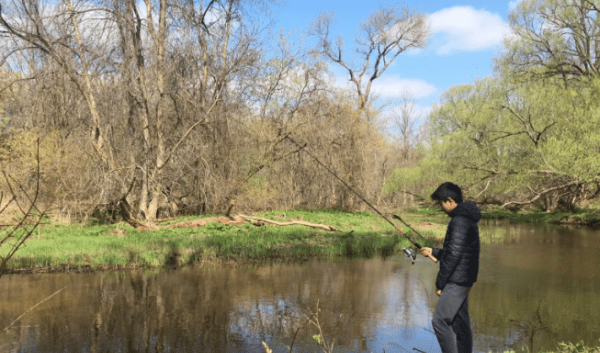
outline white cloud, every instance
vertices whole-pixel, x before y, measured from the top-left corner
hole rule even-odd
[[[504,37],[510,34],[510,30],[509,26],[499,15],[483,10],[476,10],[471,7],[463,6],[458,6],[441,10],[430,15],[429,18],[433,33],[439,35],[441,34],[444,42],[437,50],[437,54],[447,54],[457,51],[475,51],[489,48],[497,46],[501,43]]]
[[[437,88],[433,85],[422,79],[410,78],[402,78],[398,75],[390,74],[384,74],[383,76],[375,80],[371,89],[371,94],[381,98],[399,98],[403,92],[408,92],[413,98],[417,99],[431,96],[437,92]],[[347,76],[336,76],[336,85],[339,87],[355,90],[355,86],[349,81]]]
[[[415,99],[427,97],[435,93],[437,90],[435,86],[422,79],[408,78],[402,78],[398,75],[390,75],[384,76],[374,81],[372,89],[373,93],[382,97],[389,98],[398,98],[403,91],[408,91]]]

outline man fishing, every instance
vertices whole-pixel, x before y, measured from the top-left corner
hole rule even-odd
[[[419,250],[422,255],[427,256],[432,255],[439,260],[440,268],[436,280],[436,294],[440,297],[433,316],[432,323],[435,333],[443,353],[455,353],[472,352],[472,335],[468,310],[468,294],[478,275],[480,245],[478,223],[482,214],[474,202],[463,202],[461,189],[453,183],[447,182],[440,185],[431,196],[431,199],[437,202],[443,212],[452,218],[448,226],[442,249],[423,247]]]

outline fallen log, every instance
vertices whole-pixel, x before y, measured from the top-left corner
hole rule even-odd
[[[212,217],[208,218],[204,218],[191,221],[188,221],[166,226],[160,228],[197,228],[206,226],[209,223],[220,223],[224,225],[239,225],[244,223],[245,221],[241,219],[237,220],[223,217]]]
[[[313,228],[336,232],[340,232],[342,231],[332,226],[322,224],[318,224],[302,221],[279,222],[269,219],[238,214],[238,215],[226,217],[215,217],[199,219],[161,227],[162,228],[194,228],[203,227],[210,223],[220,223],[226,225],[239,225],[247,222],[251,222],[257,226],[261,226],[265,224],[271,224],[279,226],[301,225]]]
[[[255,223],[259,223],[261,222],[275,225],[280,226],[301,225],[314,228],[321,229],[328,231],[340,232],[342,231],[331,226],[322,224],[316,224],[303,221],[280,222],[264,218],[246,216],[241,214],[236,217]]]

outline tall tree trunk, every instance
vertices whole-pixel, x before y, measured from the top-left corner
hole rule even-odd
[[[158,100],[156,110],[156,158],[151,180],[152,184],[151,193],[151,197],[146,214],[146,220],[153,223],[156,219],[159,202],[162,190],[162,171],[166,163],[166,158],[165,139],[163,127],[165,116],[165,71],[164,60],[166,33],[167,32],[166,23],[167,0],[160,0],[159,17],[159,23],[158,33],[151,29],[157,54],[156,73],[156,85],[158,93]],[[152,2],[146,0],[148,5]]]

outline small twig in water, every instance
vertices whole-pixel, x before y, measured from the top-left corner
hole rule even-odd
[[[319,303],[319,299],[317,302],[316,311],[314,312],[308,308],[311,313],[311,318],[305,315],[309,320],[319,331],[319,338],[318,342],[323,348],[323,353],[331,353],[333,350],[335,344],[334,339],[331,340],[331,344],[329,346],[327,343],[322,330],[321,324],[318,317],[318,313],[320,312]]]
[[[292,342],[290,346],[289,352],[292,353],[293,344],[294,344],[297,334],[298,333],[300,329],[304,328],[311,320],[314,317],[315,313],[313,313],[302,326],[298,327],[295,332],[293,338]]]
[[[49,299],[60,292],[61,291],[66,288],[66,286],[62,288],[55,292],[51,295],[39,302],[35,305],[26,311],[16,319],[9,324],[3,331],[4,331],[8,330],[11,326],[25,315],[30,311]]]

